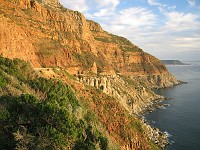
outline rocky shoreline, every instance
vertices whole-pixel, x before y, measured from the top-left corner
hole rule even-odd
[[[163,149],[169,144],[169,140],[168,137],[166,133],[161,131],[157,128],[156,127],[152,127],[147,121],[144,116],[145,114],[153,112],[156,109],[161,109],[167,106],[169,106],[169,104],[161,104],[161,102],[165,101],[163,100],[168,100],[168,98],[164,98],[164,97],[161,99],[157,99],[152,102],[152,104],[146,107],[145,108],[143,112],[139,115],[136,116],[141,120],[141,122],[144,130],[145,130],[144,134],[148,137],[149,140],[156,144],[159,148]]]
[[[163,149],[169,144],[169,140],[167,135],[166,133],[161,131],[157,128],[156,127],[152,127],[147,121],[144,116],[145,114],[150,113],[156,109],[161,109],[167,106],[170,106],[167,104],[161,104],[162,101],[163,103],[163,101],[168,99],[169,98],[164,98],[162,99],[155,100],[148,108],[147,106],[146,110],[140,115],[140,119],[146,132],[144,133],[147,135],[148,139],[152,141],[154,143],[159,147],[162,149]]]
[[[161,99],[157,99],[152,102],[152,105],[149,106],[144,109],[146,110],[142,112],[140,116],[140,120],[141,119],[143,124],[143,128],[146,129],[146,133],[145,133],[151,141],[155,143],[156,145],[162,149],[164,149],[169,143],[169,141],[167,133],[161,131],[157,128],[156,127],[152,127],[147,121],[144,116],[145,114],[153,112],[156,109],[161,109],[171,105],[167,104],[162,104],[160,103],[166,100],[173,100],[173,98],[164,97]],[[187,84],[187,82],[181,81],[179,79],[178,83],[179,82],[178,84],[174,85],[175,86],[182,84]]]
[[[156,144],[156,145],[162,149],[164,149],[166,146],[167,144],[168,146],[169,142],[167,134],[165,132],[161,132],[158,128],[152,127],[152,126],[148,124],[143,120],[143,129],[144,127],[146,129],[146,133],[144,133],[148,136],[149,140],[150,140]]]

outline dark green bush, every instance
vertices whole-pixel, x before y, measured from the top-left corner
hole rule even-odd
[[[0,73],[0,88],[2,88],[6,85],[6,81]]]
[[[31,78],[35,77],[35,74],[33,69],[30,65],[30,64],[17,58],[16,58],[12,60],[8,59],[9,58],[5,58],[1,56],[0,57],[0,69],[8,74],[13,76],[20,80],[20,81],[24,81]]]

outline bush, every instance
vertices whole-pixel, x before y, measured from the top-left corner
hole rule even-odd
[[[0,88],[3,88],[6,84],[6,80],[0,75]]]
[[[7,58],[3,58],[1,55],[0,57],[0,69],[8,74],[13,76],[17,78],[18,80],[23,81],[28,80],[26,79],[34,78],[35,76],[34,70],[33,69],[30,65],[30,64],[17,58],[16,58],[12,60],[11,60]]]
[[[40,100],[33,96],[28,94],[23,94],[18,97],[10,96],[6,96],[0,97],[0,104],[4,109],[0,109],[0,122],[2,123],[0,131],[1,135],[0,138],[4,142],[0,144],[0,148],[7,149],[8,145],[14,148],[23,149],[64,149],[69,146],[74,144],[74,149],[86,149],[90,150],[95,149],[95,146],[98,142],[104,150],[107,146],[106,141],[107,140],[95,133],[90,125],[86,122],[82,120],[77,120],[73,113],[72,113],[66,108],[70,104],[74,110],[78,106],[80,105],[74,94],[71,89],[60,81],[49,80],[42,78],[29,81],[29,84],[34,88],[36,88],[43,92],[45,92],[47,95],[46,99]],[[7,140],[7,144],[2,144]]]

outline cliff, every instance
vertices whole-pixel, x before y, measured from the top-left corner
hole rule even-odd
[[[170,74],[165,66],[158,59],[151,55],[146,53],[128,40],[122,37],[104,31],[98,23],[86,19],[81,13],[64,8],[57,0],[0,0],[0,55],[11,59],[18,58],[30,63],[38,75],[48,78],[53,78],[64,82],[72,87],[80,102],[90,107],[87,111],[93,111],[102,124],[101,129],[103,133],[111,141],[110,147],[115,146],[125,150],[134,149],[151,149],[152,147],[149,141],[147,132],[142,127],[140,122],[134,117],[139,115],[146,109],[152,106],[155,100],[163,97],[155,94],[151,89],[156,88],[171,87],[179,82]],[[18,96],[23,93],[19,88],[17,94]],[[31,92],[28,89],[28,92],[37,96],[37,92]],[[10,94],[17,87],[12,87]],[[152,135],[150,139],[155,139]],[[82,115],[81,110],[78,114]],[[155,140],[161,143],[163,141]]]
[[[1,0],[0,9],[1,7],[0,38],[0,54],[9,58],[19,58],[31,62],[34,67],[47,66],[58,66],[66,69],[68,68],[77,67],[77,70],[72,70],[72,73],[79,73],[76,71],[83,71],[88,72],[95,61],[99,73],[113,71],[128,75],[159,74],[167,73],[166,67],[160,63],[158,59],[144,52],[138,47],[126,39],[125,38],[110,34],[103,30],[98,23],[88,20],[79,12],[63,8],[58,1],[48,1],[46,0],[42,2],[34,0],[10,0],[12,1]]]

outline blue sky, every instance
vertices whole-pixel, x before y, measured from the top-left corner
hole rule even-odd
[[[125,37],[140,47],[145,51],[161,59],[168,59],[191,60],[200,60],[200,0],[60,0],[61,4],[68,8],[73,10],[77,10],[83,13],[87,19],[90,19],[100,23],[103,29],[114,34],[120,35]]]

